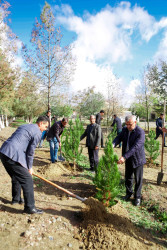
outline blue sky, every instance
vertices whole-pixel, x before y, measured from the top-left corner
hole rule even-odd
[[[78,58],[78,65],[72,86],[74,90],[78,90],[95,85],[98,91],[104,92],[104,85],[111,77],[114,82],[115,76],[120,79],[119,82],[124,90],[124,93],[130,97],[134,96],[135,90],[139,83],[141,73],[147,64],[156,62],[160,59],[166,59],[167,55],[167,1],[163,0],[135,0],[120,2],[122,1],[108,0],[50,0],[48,2],[53,8],[57,21],[57,25],[62,26],[64,37],[64,43],[75,43],[75,54]],[[28,44],[30,39],[31,31],[36,17],[39,18],[44,2],[43,0],[8,0],[11,5],[10,11],[11,25],[12,30],[19,38],[23,43]]]

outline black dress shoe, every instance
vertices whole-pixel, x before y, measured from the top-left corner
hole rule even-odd
[[[135,206],[140,206],[141,202],[141,199],[140,198],[136,198],[135,201]]]
[[[22,197],[19,202],[19,204],[24,204],[24,199]]]
[[[44,212],[42,210],[34,208],[30,209],[24,209],[23,213],[32,214],[41,214]]]
[[[101,146],[101,148],[105,148],[105,146]]]
[[[132,194],[128,194],[122,198],[124,201],[127,201],[131,198]]]
[[[22,198],[20,198],[20,201],[12,201],[12,205],[19,204],[24,204],[24,199]]]

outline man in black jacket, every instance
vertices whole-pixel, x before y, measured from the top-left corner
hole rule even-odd
[[[47,136],[47,141],[49,141],[50,146],[50,150],[51,162],[53,163],[57,162],[57,157],[59,146],[61,146],[61,144],[60,137],[63,132],[63,131],[65,127],[68,123],[68,119],[66,118],[61,119],[63,120],[54,123],[49,130]]]
[[[146,162],[144,149],[145,135],[144,130],[137,126],[136,123],[136,117],[132,115],[130,115],[125,118],[126,127],[123,128],[121,133],[114,139],[113,144],[114,147],[120,143],[121,141],[123,142],[122,149],[122,155],[118,161],[118,164],[123,164],[125,161],[125,177],[126,195],[124,198],[125,200],[129,200],[133,193],[133,174],[135,178],[135,187],[134,191],[135,205],[139,206],[141,202],[141,194],[143,175],[143,166]]]
[[[165,114],[161,113],[159,118],[156,119],[156,135],[155,140],[160,136],[158,135],[163,135],[163,130],[162,132],[163,123],[164,115]],[[166,148],[165,141],[165,135],[164,138],[164,145]]]
[[[81,135],[80,140],[81,140],[86,137],[86,146],[88,147],[88,151],[90,164],[90,170],[92,171],[96,170],[96,169],[98,165],[99,160],[98,155],[101,138],[101,126],[96,123],[95,122],[95,117],[96,116],[92,115],[90,117],[90,125],[88,125],[84,133]]]
[[[96,115],[96,123],[101,126],[101,120],[103,120],[104,112],[105,114],[104,110],[102,110],[97,114]],[[102,128],[101,130],[101,148],[104,148],[104,144],[103,137]]]
[[[120,118],[115,114],[113,117],[114,118],[113,122],[111,126],[117,125],[116,126],[117,132],[117,136],[122,130],[122,123]],[[119,147],[121,147],[121,143],[120,142]]]

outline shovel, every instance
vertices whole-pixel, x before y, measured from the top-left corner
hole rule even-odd
[[[73,197],[83,202],[84,202],[88,199],[86,198],[82,198],[77,195],[76,195],[71,192],[67,190],[52,182],[38,175],[33,173],[32,175],[39,178],[40,179],[41,179],[46,182],[55,187],[59,189]]]
[[[58,156],[58,160],[61,161],[65,161],[65,158],[63,158],[61,149],[61,145],[60,147],[60,156]]]
[[[164,145],[164,139],[165,133],[163,132],[162,140],[162,144],[161,159],[161,172],[158,173],[157,180],[157,185],[160,185],[162,181],[164,173],[163,172],[163,159]]]

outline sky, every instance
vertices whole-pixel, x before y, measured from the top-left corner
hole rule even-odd
[[[161,59],[166,60],[167,54],[167,0],[138,0],[126,1],[104,0],[47,0],[52,7],[56,17],[57,25],[62,27],[63,35],[63,44],[75,44],[73,53],[77,58],[77,65],[75,74],[71,86],[74,91],[81,90],[88,87],[95,86],[96,90],[105,94],[107,93],[107,84],[111,81],[117,82],[124,92],[125,102],[130,104],[134,99],[136,88],[140,85],[141,75],[144,69],[149,64],[157,63]],[[32,29],[36,16],[38,20],[45,1],[41,0],[9,0],[11,15],[10,13],[11,22],[10,26],[13,31],[24,44],[29,44]]]

